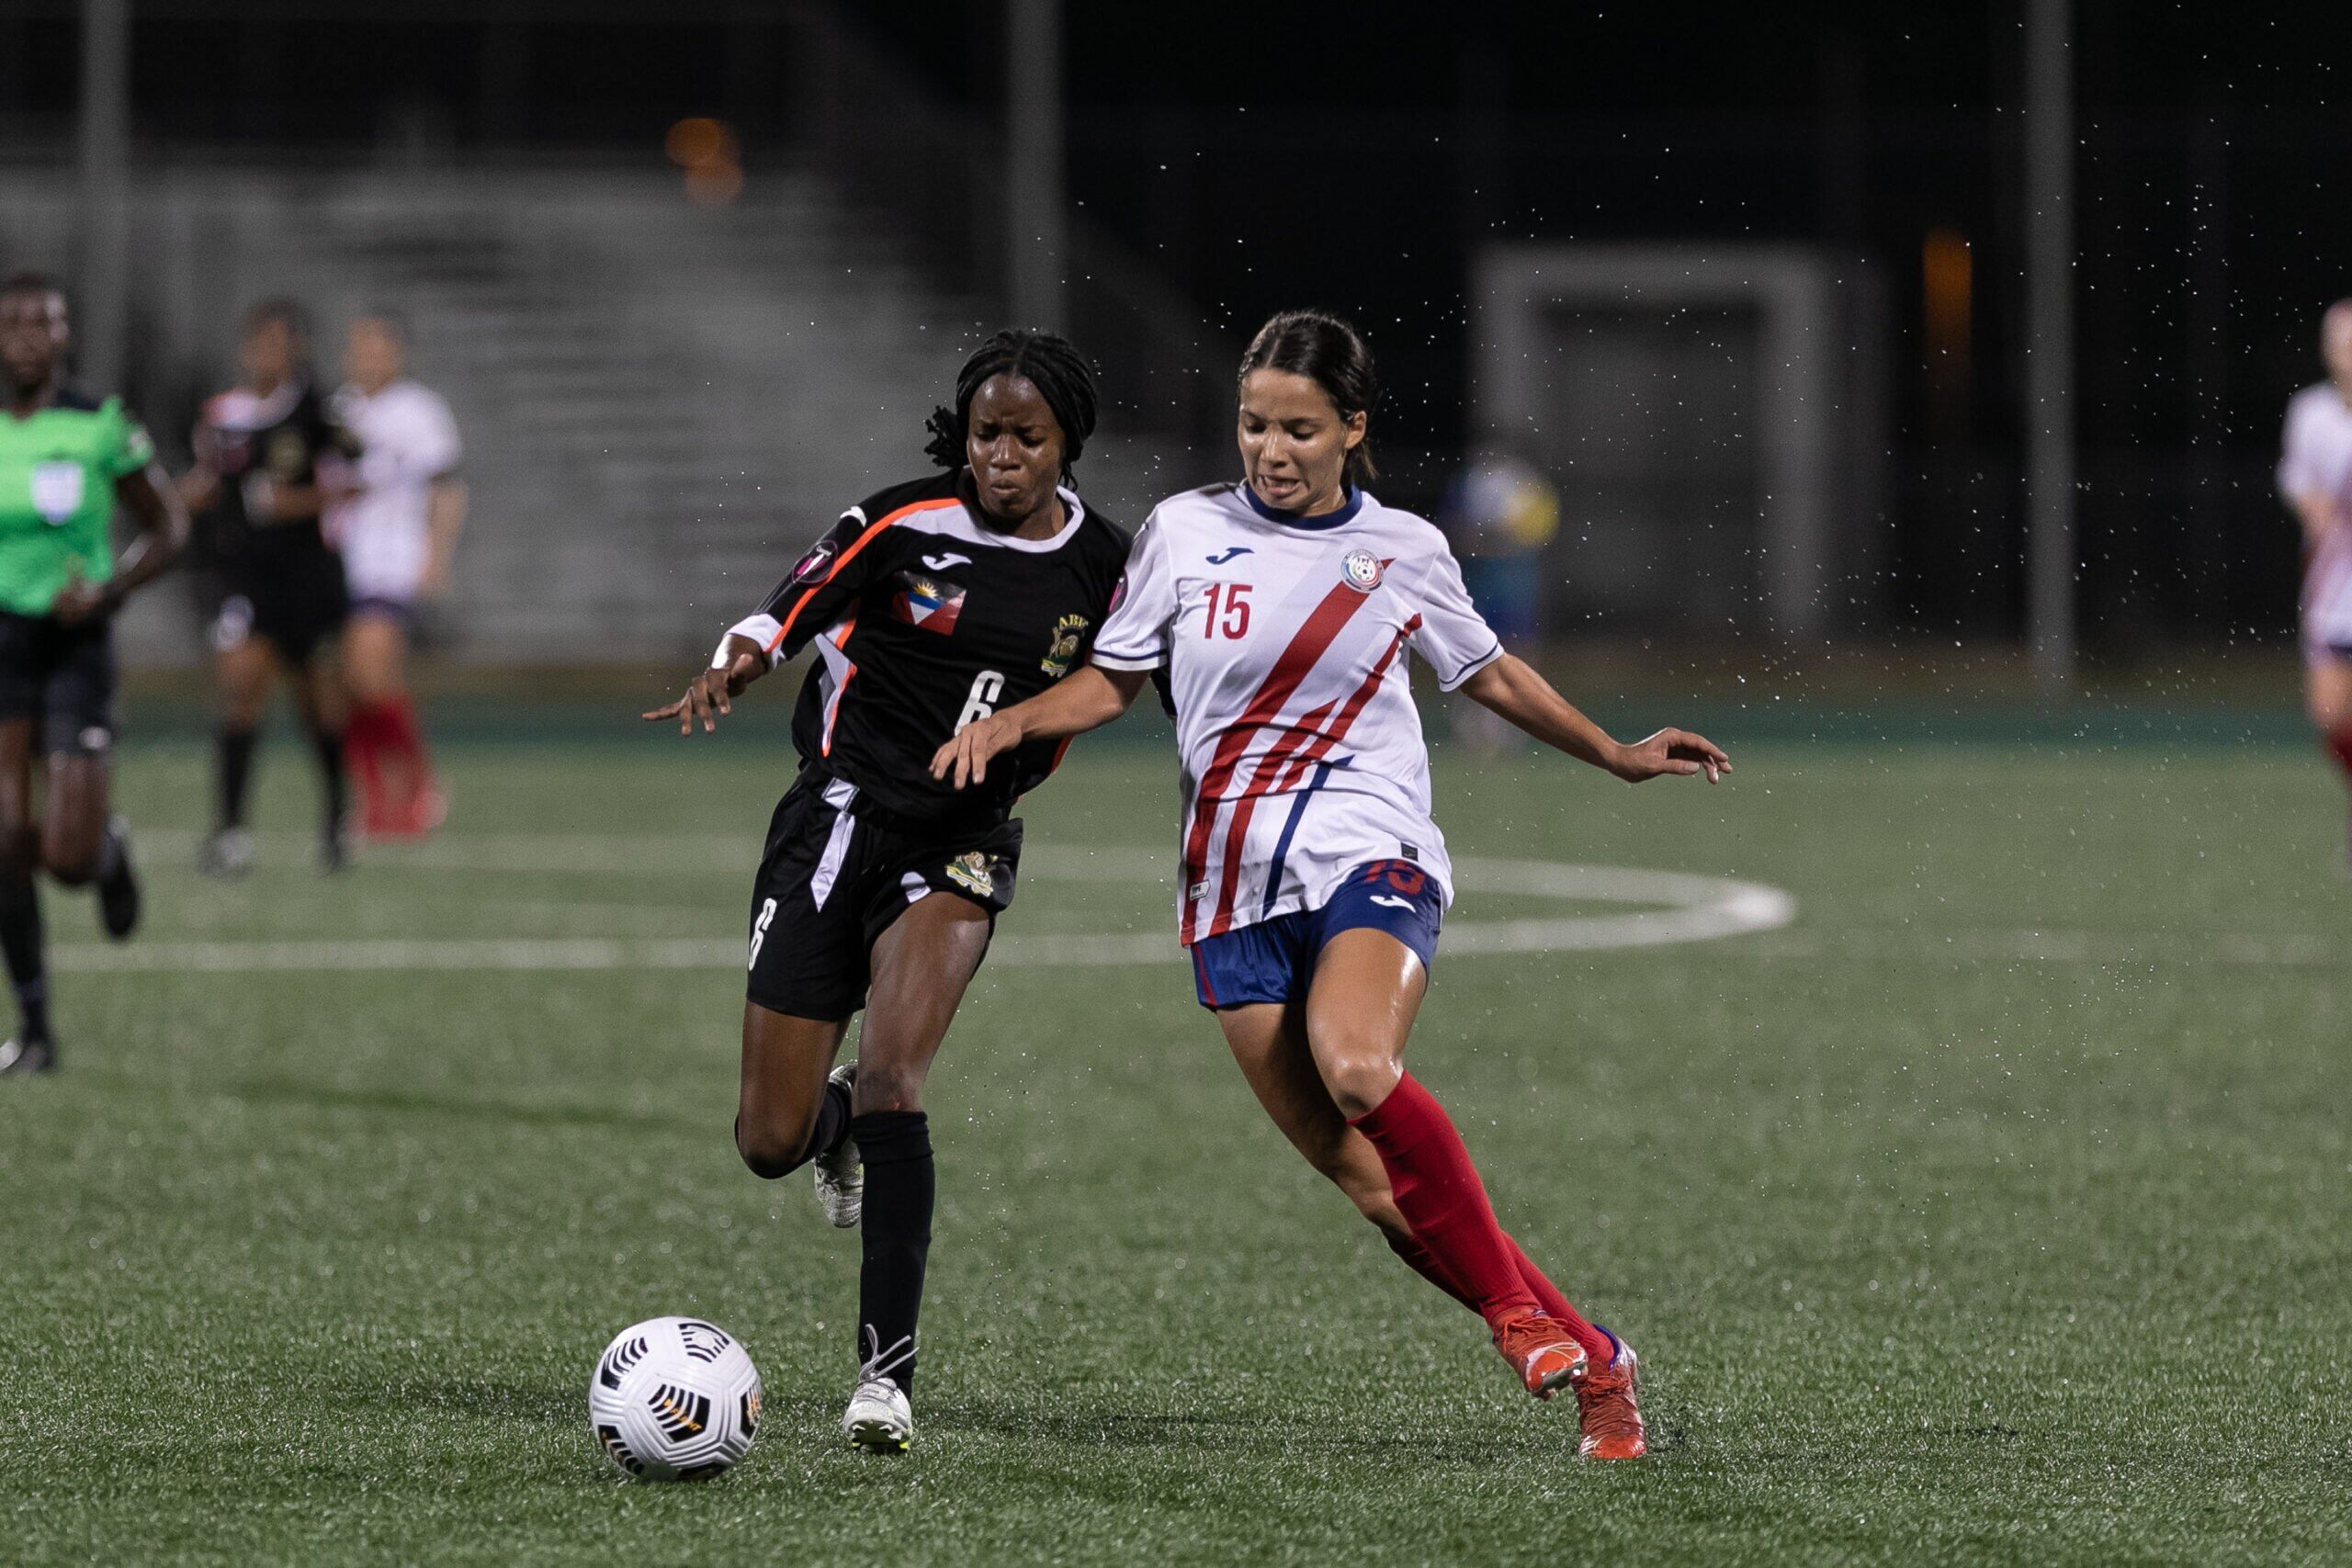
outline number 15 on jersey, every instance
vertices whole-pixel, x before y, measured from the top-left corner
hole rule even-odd
[[[1213,638],[1220,635],[1229,640],[1238,640],[1247,635],[1250,617],[1250,594],[1252,591],[1252,584],[1216,582],[1206,588],[1207,612],[1204,625],[1204,637]],[[1222,598],[1222,615],[1220,611],[1220,594]]]

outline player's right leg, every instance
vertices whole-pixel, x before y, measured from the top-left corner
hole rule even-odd
[[[239,877],[250,870],[254,853],[253,838],[246,825],[248,793],[261,721],[267,702],[274,669],[273,653],[266,639],[253,635],[251,604],[241,597],[232,597],[214,624],[215,671],[220,714],[215,738],[215,824],[199,857],[199,869],[213,876]]]
[[[48,1071],[55,1066],[55,1048],[49,1021],[42,930],[36,886],[39,831],[32,803],[32,762],[37,722],[28,712],[0,715],[0,946],[20,1013],[17,1034],[0,1046],[0,1075],[13,1076]],[[19,671],[0,671],[0,695],[14,695]]]

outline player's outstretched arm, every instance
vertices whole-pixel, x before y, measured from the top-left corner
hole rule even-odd
[[[1567,702],[1541,674],[1517,657],[1506,653],[1465,682],[1460,689],[1475,700],[1543,742],[1633,784],[1665,775],[1705,775],[1711,783],[1733,770],[1726,754],[1702,736],[1674,728],[1664,729],[1631,746],[1619,743]]]
[[[644,721],[679,719],[681,736],[691,735],[695,720],[700,718],[705,733],[715,732],[717,716],[731,714],[731,698],[769,671],[765,651],[752,638],[729,632],[710,666],[697,671],[677,701],[639,715]]]
[[[934,780],[951,780],[956,789],[985,781],[989,760],[1028,740],[1063,738],[1090,731],[1124,715],[1149,677],[1148,671],[1114,671],[1089,664],[1038,695],[965,727],[935,753],[931,771]]]

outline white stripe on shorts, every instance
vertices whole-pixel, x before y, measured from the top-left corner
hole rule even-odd
[[[855,832],[855,818],[847,808],[855,800],[856,787],[846,781],[836,779],[826,785],[822,798],[838,811],[824,851],[811,880],[810,889],[815,907],[821,910],[837,879]]]

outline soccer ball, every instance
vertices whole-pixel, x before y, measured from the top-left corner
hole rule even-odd
[[[741,1458],[753,1440],[760,1418],[763,1389],[758,1372],[741,1345],[717,1326],[698,1319],[668,1315],[637,1324],[616,1336],[597,1361],[588,1392],[592,1428],[608,1456],[632,1478],[649,1481],[704,1480],[721,1474]]]

